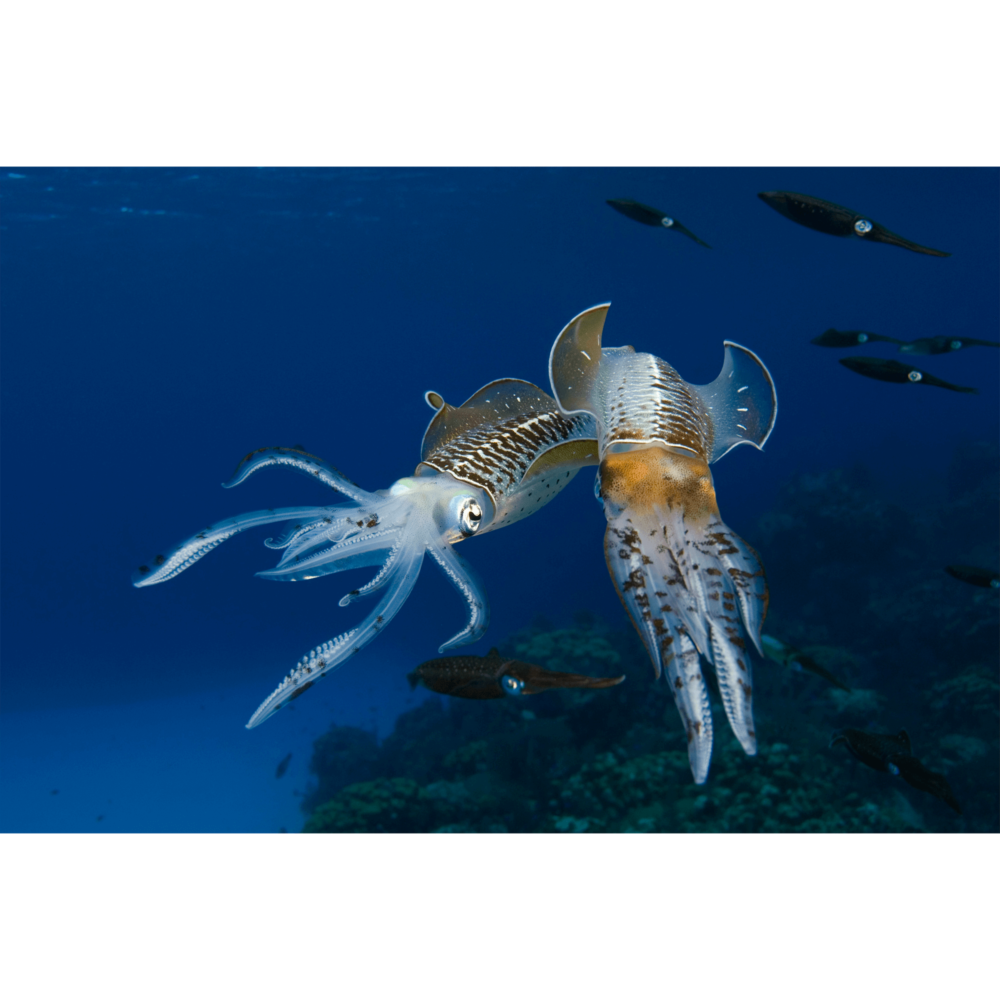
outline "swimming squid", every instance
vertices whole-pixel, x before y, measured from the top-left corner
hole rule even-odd
[[[621,599],[646,646],[658,678],[664,670],[686,730],[690,763],[696,784],[706,781],[712,749],[712,720],[700,656],[713,666],[729,723],[747,755],[756,753],[747,637],[760,650],[760,633],[769,594],[758,554],[721,521],[709,465],[742,443],[762,448],[773,428],[778,407],[772,378],[761,360],[750,350],[726,340],[723,370],[713,382],[699,387],[685,382],[670,364],[651,354],[637,353],[631,346],[603,349],[601,341],[608,305],[603,303],[576,316],[558,336],[549,355],[552,392],[566,416],[590,415],[596,422],[599,464],[596,489],[608,522],[605,537],[606,562]]]
[[[940,257],[949,257],[950,253],[930,248],[913,242],[890,231],[877,222],[850,209],[813,196],[786,191],[759,192],[758,197],[767,205],[787,218],[803,226],[834,236],[858,238],[866,241],[893,245],[918,253]]]
[[[259,725],[372,641],[402,607],[414,586],[426,553],[432,557],[463,597],[469,614],[465,627],[438,648],[440,653],[481,638],[489,623],[489,606],[484,590],[471,569],[453,548],[462,540],[514,523],[541,508],[564,488],[582,465],[597,463],[594,423],[590,415],[565,416],[551,397],[532,383],[504,378],[487,384],[459,407],[449,406],[437,392],[427,392],[424,399],[436,411],[422,439],[421,460],[413,474],[375,492],[365,491],[332,466],[298,446],[264,448],[246,455],[225,487],[232,488],[264,468],[284,466],[305,475],[349,498],[349,502],[330,506],[290,507],[257,511],[216,522],[135,571],[133,585],[141,588],[173,579],[227,539],[250,528],[283,522],[290,523],[282,535],[264,544],[282,554],[276,568],[256,574],[273,581],[305,581],[350,569],[380,566],[372,580],[340,598],[340,607],[378,596],[377,604],[361,623],[311,650],[251,716],[247,729]]]

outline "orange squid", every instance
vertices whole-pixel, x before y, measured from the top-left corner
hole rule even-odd
[[[773,380],[761,360],[749,349],[725,340],[725,362],[717,379],[704,386],[690,385],[664,360],[628,347],[602,348],[601,340],[609,303],[582,312],[567,325],[553,344],[549,362],[552,391],[564,414],[591,413],[597,425],[599,471],[596,488],[606,514],[605,554],[608,568],[623,603],[649,652],[657,677],[665,673],[686,730],[690,763],[696,784],[707,779],[712,747],[712,718],[701,658],[713,667],[729,724],[747,755],[756,753],[748,640],[760,651],[760,631],[767,610],[768,589],[758,554],[721,520],[710,465],[741,443],[763,448],[778,414]]]

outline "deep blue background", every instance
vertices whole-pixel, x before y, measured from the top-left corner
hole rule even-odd
[[[981,348],[915,362],[942,378],[981,389],[979,397],[865,380],[836,364],[846,353],[893,357],[892,344],[853,351],[823,350],[808,341],[831,325],[908,339],[943,334],[999,340],[998,171],[945,169],[8,169],[0,170],[0,336],[2,340],[2,747],[4,829],[273,829],[300,824],[291,789],[304,786],[310,741],[334,721],[388,728],[411,696],[404,675],[461,626],[464,607],[437,570],[427,565],[408,603],[384,636],[289,711],[248,734],[244,721],[303,653],[359,621],[363,611],[339,609],[337,599],[364,576],[338,576],[291,587],[253,578],[277,558],[261,545],[267,529],[233,539],[174,582],[137,592],[129,584],[131,568],[207,523],[261,507],[330,502],[330,494],[290,471],[267,471],[229,493],[219,488],[242,455],[258,446],[302,443],[370,490],[413,472],[430,412],[421,395],[432,388],[456,405],[495,377],[520,377],[547,387],[547,352],[564,323],[587,306],[612,300],[604,342],[659,354],[695,384],[715,378],[727,337],[752,348],[767,362],[779,389],[780,417],[765,453],[742,447],[714,467],[722,515],[745,535],[791,473],[864,461],[889,493],[934,492],[956,442],[997,435],[998,352]],[[478,654],[541,613],[560,624],[582,607],[618,623],[624,617],[602,559],[604,520],[586,470],[550,505],[528,521],[461,546],[488,587],[493,621]],[[945,260],[818,234],[785,220],[755,197],[769,188],[801,191],[853,207],[910,239],[955,254]],[[608,197],[634,197],[671,213],[714,248],[627,220],[603,204]],[[292,749],[290,775],[275,784],[274,765]]]

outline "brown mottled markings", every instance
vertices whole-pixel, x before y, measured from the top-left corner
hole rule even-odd
[[[705,569],[705,573],[711,576],[722,576],[722,571],[717,568],[713,567],[709,567]]]
[[[140,573],[148,573],[149,571],[149,567],[144,565],[142,565],[138,568]]]
[[[155,557],[154,561],[156,565],[160,566],[166,561],[164,555],[159,554]]]
[[[684,686],[682,679],[678,676],[675,680],[674,685],[677,689],[682,689]]]

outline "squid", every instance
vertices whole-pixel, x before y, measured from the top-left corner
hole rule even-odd
[[[566,417],[591,416],[596,422],[599,464],[595,490],[606,514],[605,557],[614,584],[651,658],[657,679],[664,671],[687,734],[689,760],[696,784],[707,780],[713,740],[712,718],[701,657],[713,667],[728,722],[747,755],[757,753],[752,713],[751,667],[747,638],[761,651],[760,631],[767,609],[768,589],[758,553],[722,522],[709,466],[741,443],[763,448],[777,416],[777,399],[771,374],[753,351],[725,340],[725,361],[719,376],[706,386],[689,385],[666,361],[630,347],[602,348],[601,340],[609,303],[579,313],[562,331],[551,348],[549,370],[552,392]]]
[[[453,547],[465,539],[512,524],[537,511],[559,493],[583,465],[597,463],[595,424],[590,414],[564,415],[550,395],[529,382],[505,378],[485,385],[458,408],[450,405],[435,391],[424,396],[435,413],[422,440],[421,459],[413,475],[398,480],[387,489],[367,492],[329,464],[299,446],[262,448],[245,456],[224,488],[233,488],[264,468],[283,466],[303,474],[347,497],[349,502],[326,506],[299,506],[256,511],[214,523],[133,572],[133,585],[142,588],[173,579],[226,540],[247,529],[285,522],[285,533],[264,543],[282,553],[276,567],[256,574],[264,579],[289,582],[310,580],[349,569],[380,566],[372,580],[340,598],[340,607],[377,596],[377,603],[363,622],[308,652],[252,715],[246,728],[259,725],[371,642],[401,608],[414,587],[426,553],[430,555],[463,597],[469,614],[466,626],[439,647],[440,654],[479,639],[489,626],[489,604],[481,582]]]

